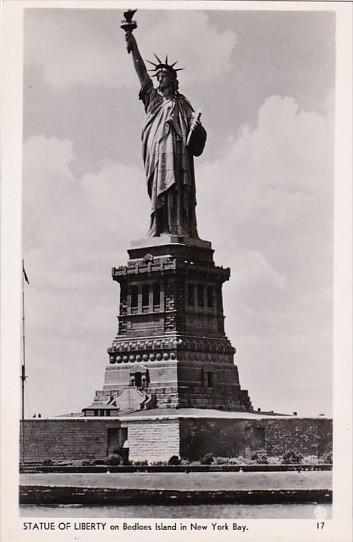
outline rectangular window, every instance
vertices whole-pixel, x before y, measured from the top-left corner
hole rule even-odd
[[[253,427],[252,442],[252,448],[255,449],[261,449],[265,447],[265,428],[261,427]]]
[[[204,370],[205,369],[201,368],[200,373],[200,381],[202,386],[204,386]]]
[[[194,306],[195,296],[195,288],[194,284],[190,283],[188,286],[188,305]]]
[[[200,307],[204,307],[204,286],[202,285],[198,285],[197,292],[198,290],[198,306]]]
[[[131,289],[131,308],[137,308],[138,306],[138,290],[137,286],[132,286]]]
[[[208,308],[212,308],[214,306],[213,295],[213,287],[209,286],[207,288],[207,304]]]
[[[214,374],[212,372],[208,372],[207,375],[207,383],[208,387],[213,387],[214,383]]]
[[[153,286],[153,305],[160,305],[160,285],[159,283],[155,283]]]
[[[144,307],[149,305],[149,286],[147,285],[143,285],[142,288],[142,306],[144,306]]]

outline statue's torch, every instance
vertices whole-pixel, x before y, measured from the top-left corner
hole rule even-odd
[[[136,30],[137,26],[137,25],[136,21],[132,19],[137,10],[132,10],[130,9],[123,13],[125,18],[121,22],[121,28],[127,33],[132,33],[135,28]],[[131,50],[131,47],[128,47],[128,51],[130,54]]]

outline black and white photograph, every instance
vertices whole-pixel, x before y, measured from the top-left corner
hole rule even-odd
[[[12,157],[4,165],[2,287],[3,378],[12,384],[2,394],[6,423],[1,454],[10,509],[18,517],[4,526],[4,540],[126,540],[195,538],[299,541],[351,539],[351,367],[349,339],[350,246],[351,142],[351,65],[345,69],[351,37],[352,4],[341,2],[48,2],[36,2],[4,2],[5,31],[13,24],[18,30],[4,41],[19,44],[12,54],[4,47],[5,90],[13,83],[13,99],[15,116],[5,107],[4,154]],[[15,285],[9,289],[10,265]]]

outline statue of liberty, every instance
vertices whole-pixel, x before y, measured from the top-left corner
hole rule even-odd
[[[206,132],[200,122],[200,115],[196,115],[189,101],[178,90],[177,73],[181,68],[174,68],[176,62],[169,64],[167,56],[163,63],[155,54],[157,62],[151,62],[153,75],[157,80],[159,87],[155,88],[141,55],[132,31],[137,25],[130,20],[134,12],[124,13],[128,22],[122,26],[126,32],[127,52],[131,52],[135,69],[141,85],[139,96],[144,105],[146,116],[142,132],[143,157],[147,182],[148,194],[151,200],[151,218],[148,236],[153,237],[168,234],[198,238],[196,218],[196,195],[193,157],[202,153],[206,140]]]

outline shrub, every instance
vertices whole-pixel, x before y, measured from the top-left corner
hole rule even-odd
[[[45,459],[43,462],[43,465],[46,466],[50,466],[54,465],[54,461],[50,458],[47,458],[49,459]]]
[[[259,464],[268,464],[269,462],[267,457],[265,453],[259,453],[257,452],[251,455],[251,460]]]
[[[200,459],[200,463],[204,465],[211,465],[214,461],[214,455],[211,453],[207,453],[202,457]]]
[[[121,464],[124,465],[128,465],[132,463],[129,460],[129,450],[126,448],[121,448],[119,449],[113,449],[112,453],[120,456]]]
[[[272,457],[268,457],[268,460],[269,464],[277,465],[281,463],[281,457],[277,456],[270,456]]]
[[[148,464],[149,464],[147,460],[142,460],[138,461],[134,461],[131,463],[135,466],[148,466]]]
[[[91,460],[87,459],[86,460],[82,460],[81,463],[82,466],[93,466],[91,465],[95,463]]]
[[[108,462],[104,459],[97,459],[93,460],[92,464],[95,465],[99,466],[100,465],[106,465],[107,463]]]
[[[237,463],[241,465],[245,465],[250,464],[252,463],[251,458],[247,455],[243,456],[241,455],[236,459],[238,459]]]
[[[333,453],[332,451],[328,451],[324,453],[321,458],[322,463],[331,464],[333,463]]]
[[[317,455],[311,454],[313,455],[305,455],[303,461],[306,464],[310,465],[314,465],[318,463],[318,459]]]
[[[107,459],[107,464],[111,466],[115,466],[120,465],[121,461],[121,458],[119,454],[113,453],[109,455]]]
[[[216,456],[218,457],[214,457],[214,463],[218,465],[223,465],[228,464],[228,462],[229,458],[220,456]]]
[[[298,464],[302,462],[303,460],[303,455],[299,452],[296,450],[288,450],[283,454],[282,459],[282,463],[285,464]]]
[[[178,455],[172,455],[168,461],[168,465],[175,465],[173,466],[179,465],[181,464],[181,460]]]
[[[237,457],[228,457],[219,456],[215,457],[214,458],[214,462],[218,465],[235,465],[239,462]]]

